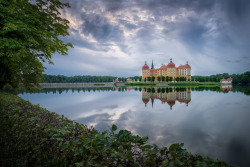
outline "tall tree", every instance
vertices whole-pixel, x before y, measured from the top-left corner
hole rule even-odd
[[[45,69],[43,63],[47,61],[50,64],[54,64],[51,60],[53,54],[58,53],[62,55],[67,55],[68,47],[74,47],[69,43],[65,43],[59,39],[59,36],[68,36],[69,21],[61,17],[60,13],[62,9],[69,7],[69,4],[63,3],[58,0],[0,0],[0,88],[1,88],[8,83],[15,87],[17,87],[19,83],[23,83],[26,88],[33,87],[33,84],[37,86]]]

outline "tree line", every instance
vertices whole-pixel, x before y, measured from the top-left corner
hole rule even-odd
[[[56,75],[50,75],[44,74],[44,77],[40,79],[42,83],[73,83],[90,82],[111,82],[115,81],[116,78],[117,80],[117,77],[120,82],[124,82],[129,78],[123,77],[105,76],[95,76],[85,75],[79,76],[81,75],[76,76],[72,76]],[[137,80],[141,80],[139,76],[133,76],[135,77],[130,77],[130,79]]]
[[[125,82],[129,78],[125,77],[104,76],[95,76],[85,75],[79,76],[81,75],[75,76],[54,75],[50,75],[44,74],[44,76],[41,80],[41,82],[46,83],[70,83],[91,82],[112,82],[116,80],[118,77],[119,82]],[[228,79],[226,78],[232,77],[233,79],[233,84],[250,84],[250,71],[240,74],[231,74],[225,73],[207,76],[192,76],[190,81],[207,82],[219,82],[223,78]],[[137,81],[153,81],[151,82],[158,81],[162,82],[167,81],[167,82],[176,81],[189,81],[189,78],[188,80],[184,77],[178,77],[174,79],[171,77],[166,77],[162,76],[156,77],[147,77],[147,79],[142,80],[142,76],[135,76],[133,77],[128,77],[131,79]]]
[[[240,74],[231,74],[231,75],[227,73],[218,74],[214,75],[206,76],[194,76],[190,77],[193,79],[191,79],[192,81],[207,82],[220,82],[220,80],[224,78],[225,79],[229,79],[227,78],[232,77],[233,79],[233,84],[250,84],[250,71],[247,71],[247,72]]]
[[[146,82],[144,81],[150,81],[154,82],[155,81],[162,82],[167,81],[165,82],[178,81],[190,81],[190,79],[188,79],[185,77],[177,77],[174,79],[173,77],[165,76],[167,77],[163,76],[160,76],[156,77],[152,76],[152,77],[143,78],[145,79],[142,81]],[[141,77],[140,80],[141,82]]]

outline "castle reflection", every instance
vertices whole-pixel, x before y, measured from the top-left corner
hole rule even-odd
[[[176,100],[177,101],[181,103],[185,103],[187,107],[188,105],[188,104],[191,100],[191,88],[143,88],[142,91],[142,100],[145,104],[145,108],[151,99],[152,106],[153,108],[154,100],[159,100],[163,103],[161,104],[167,103],[170,107],[171,111],[172,109],[172,108],[175,104]]]

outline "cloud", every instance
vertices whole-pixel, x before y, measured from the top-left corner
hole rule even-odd
[[[70,50],[70,60],[64,61],[65,57],[58,57],[53,60],[55,64],[53,69],[62,73],[75,74],[82,74],[81,68],[93,75],[100,74],[101,71],[107,75],[112,75],[116,74],[122,76],[129,76],[140,75],[143,62],[152,60],[159,65],[168,63],[170,57],[174,58],[174,62],[178,65],[183,64],[188,60],[192,68],[192,75],[206,75],[226,72],[231,73],[241,73],[249,70],[250,64],[250,47],[248,46],[250,42],[250,2],[246,0],[224,0],[220,1],[210,0],[192,0],[188,1],[180,0],[143,0],[139,1],[125,0],[121,0],[117,1],[113,0],[80,1],[74,0],[73,1],[63,0],[70,3],[71,8],[63,11],[63,17],[67,18],[70,22],[70,36],[62,39],[74,44],[75,48]],[[74,64],[73,68],[66,71],[62,69],[66,62]],[[45,72],[50,73],[52,68],[51,68]]]

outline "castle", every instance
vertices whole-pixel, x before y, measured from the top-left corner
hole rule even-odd
[[[186,65],[181,65],[177,67],[175,67],[175,65],[172,61],[172,57],[167,65],[163,64],[162,65],[160,68],[156,69],[155,70],[153,62],[152,60],[151,70],[145,61],[145,65],[142,66],[142,81],[150,81],[148,80],[155,81],[191,81],[191,66],[186,61]]]

